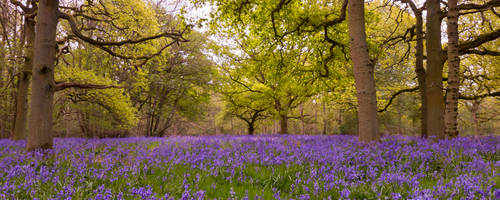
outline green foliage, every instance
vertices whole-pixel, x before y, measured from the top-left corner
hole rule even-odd
[[[247,2],[234,0],[224,1],[194,1],[199,4],[213,3],[215,8],[210,25],[212,33],[225,38],[230,42],[216,51],[218,56],[224,59],[220,72],[224,83],[233,86],[221,88],[226,103],[227,112],[241,114],[253,109],[259,104],[272,106],[260,106],[265,109],[276,119],[281,115],[292,117],[297,107],[311,99],[323,100],[333,102],[336,108],[351,109],[356,107],[354,81],[349,60],[347,26],[346,21],[331,25],[324,25],[339,17],[343,1],[264,1],[260,0]],[[387,35],[378,35],[378,29],[386,24],[382,23],[381,14],[378,10],[369,10],[365,16],[369,25],[369,32],[377,37],[369,37],[370,49],[377,59],[385,59],[384,52],[381,46]],[[253,101],[255,95],[259,96],[260,101]]]
[[[144,1],[116,0],[106,0],[101,3],[89,3],[87,0],[84,4],[89,6],[82,6],[84,13],[89,16],[97,18],[102,20],[97,22],[93,21],[89,24],[84,24],[88,29],[87,34],[103,38],[107,41],[120,41],[126,39],[140,38],[150,36],[156,35],[163,31],[161,27],[172,20],[167,20],[161,22],[155,12],[150,11],[155,9]],[[135,44],[127,44],[122,46],[112,47],[115,52],[119,54],[138,57],[142,55],[149,55],[157,52],[159,48],[167,42],[167,39],[158,39],[156,40],[150,40]],[[179,27],[167,27],[172,30]]]
[[[106,115],[110,115],[118,123],[108,124],[107,128],[129,129],[137,124],[137,109],[132,106],[130,98],[123,88],[110,88],[108,89],[88,90],[72,89],[68,89],[63,92],[63,96],[71,100],[73,104],[72,107],[83,112],[91,112],[92,107],[88,107],[88,104],[79,104],[84,102],[101,106],[99,110],[104,109],[103,113]],[[117,85],[115,81],[101,76],[97,76],[94,72],[87,70],[83,70],[76,68],[60,67],[55,76],[56,80],[60,82],[74,82],[84,84],[106,85],[108,86]]]
[[[183,118],[191,120],[197,120],[206,114],[207,107],[210,100],[210,93],[211,89],[210,84],[214,72],[213,68],[214,64],[209,60],[204,51],[208,49],[207,44],[207,36],[193,30],[187,37],[191,42],[174,45],[171,49],[160,56],[152,59],[142,68],[138,72],[133,78],[133,83],[134,87],[130,92],[135,97],[134,101],[141,105],[142,112],[145,116],[156,120],[161,125],[151,125],[160,128],[153,128],[152,135],[158,135],[166,128],[172,125],[174,118]]]
[[[56,77],[57,81],[68,81],[84,84],[102,85],[106,86],[115,85],[123,88],[119,88],[100,90],[91,90],[73,89],[64,92],[60,99],[63,104],[58,107],[61,112],[56,113],[59,120],[67,124],[61,117],[76,119],[83,132],[94,127],[104,128],[110,131],[118,129],[128,130],[146,124],[141,130],[147,133],[134,133],[139,135],[160,136],[168,127],[172,126],[174,119],[185,119],[196,121],[206,113],[207,105],[210,100],[210,88],[209,83],[212,78],[213,70],[213,64],[205,54],[208,40],[205,34],[194,31],[182,35],[188,42],[182,42],[172,43],[172,38],[162,37],[137,43],[120,45],[99,45],[83,42],[74,37],[69,38],[71,42],[76,41],[79,45],[70,45],[66,47],[70,54],[62,54],[59,63],[61,70]],[[124,41],[153,36],[166,32],[177,32],[185,28],[184,18],[170,14],[160,5],[145,1],[113,0],[106,0],[97,2],[85,1],[83,5],[79,5],[81,14],[74,15],[83,34],[100,41]],[[68,24],[62,23],[64,28],[69,32]],[[68,99],[72,105],[78,102],[78,106],[69,106]],[[69,114],[73,110],[75,114]]]

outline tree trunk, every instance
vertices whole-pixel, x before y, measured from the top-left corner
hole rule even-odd
[[[326,110],[326,102],[323,102],[323,127],[322,134],[325,135],[327,134],[327,128],[328,118],[327,120],[328,116]]]
[[[53,143],[52,132],[53,98],[55,90],[54,72],[54,68],[56,52],[56,31],[58,19],[58,0],[40,0],[38,7],[36,29],[36,33],[34,51],[34,58],[32,78],[33,80],[31,102],[31,111],[29,125],[29,133],[27,139],[27,150],[46,149],[52,148]]]
[[[3,48],[5,44],[4,39],[4,37],[2,37],[2,39],[0,41],[0,47],[3,47],[1,48],[0,49],[0,88],[4,86],[4,78],[6,78],[7,77],[4,72],[4,66],[5,68],[7,64],[6,59],[6,50],[7,49]],[[5,32],[4,34],[6,34]]]
[[[65,111],[64,118],[65,130],[66,134],[65,132],[65,137],[70,137],[70,127],[71,123],[70,123],[72,119],[71,118],[71,109],[67,103],[64,107]]]
[[[234,130],[233,117],[230,117],[230,119],[231,133],[229,134],[234,134]]]
[[[254,133],[254,124],[253,123],[249,123],[248,126],[248,135],[253,135]]]
[[[280,134],[288,134],[288,128],[287,124],[288,120],[288,116],[285,114],[280,114]]]
[[[353,65],[357,99],[358,101],[358,123],[359,141],[366,142],[375,141],[379,139],[378,126],[375,83],[374,78],[374,66],[370,59],[366,38],[364,12],[364,0],[350,0],[348,3],[348,19],[349,33],[351,57]]]
[[[442,87],[442,77],[443,69],[442,62],[441,31],[441,19],[440,0],[427,0],[427,24],[426,41],[427,63],[427,68],[425,82],[426,86],[425,91],[427,106],[427,130],[427,135],[436,137],[433,139],[440,139],[444,138],[444,101]]]
[[[477,113],[479,109],[480,101],[478,100],[473,100],[472,105],[470,109],[472,117],[474,132],[475,136],[479,136],[479,121],[478,123]]]
[[[4,35],[0,41],[0,45],[2,48],[0,48],[0,87],[1,89],[4,85],[4,78],[8,77],[4,72],[4,66],[5,68],[7,64],[6,59],[6,49],[4,48],[5,42],[5,36]],[[0,118],[0,138],[2,138],[5,136],[3,135],[5,130],[4,125],[5,122],[3,118],[4,117]],[[0,96],[0,109],[4,109],[4,101],[6,101],[7,100],[6,95],[4,96]],[[7,33],[2,33],[5,34]]]
[[[458,15],[457,0],[448,0],[447,32],[448,36],[448,47],[447,52],[448,56],[448,80],[447,78],[448,85],[446,98],[445,121],[445,132],[447,136],[456,137],[458,134],[458,124],[457,120],[458,110],[459,84],[459,78],[460,60],[458,48],[459,35],[458,32]]]
[[[338,126],[340,129],[341,124],[342,126],[343,120],[343,115],[342,114],[343,110],[342,109],[338,109],[338,118],[337,116],[338,120],[337,123],[338,121]]]
[[[302,103],[300,107],[300,111],[301,117],[300,115],[301,127],[301,135],[305,135],[305,123],[304,110],[303,105]]]
[[[415,59],[416,57],[415,66],[415,70],[417,77],[420,93],[420,99],[421,105],[420,112],[421,138],[428,138],[427,129],[427,103],[425,99],[426,88],[425,79],[425,70],[423,66],[423,62],[424,58],[423,53],[424,49],[423,42],[424,37],[423,32],[423,22],[422,15],[421,11],[415,10],[414,13],[416,17],[416,46]]]
[[[10,90],[10,96],[8,99],[8,103],[7,107],[8,111],[6,117],[6,121],[7,131],[6,137],[10,137],[13,133],[15,121],[16,120],[17,96],[17,90],[13,86]],[[11,67],[13,68],[9,68],[9,77],[15,77],[17,74],[17,70],[19,70],[15,67]],[[18,56],[22,53],[16,52]]]
[[[87,128],[88,126],[86,122],[86,118],[83,112],[79,111],[78,111],[77,115],[78,119],[77,121],[79,125],[83,136],[87,138],[89,138],[89,136]]]
[[[154,106],[155,104],[153,103],[152,96],[150,96],[149,99],[149,114],[147,122],[147,129],[146,134],[145,136],[147,137],[152,135],[154,119],[155,111]]]
[[[147,137],[149,135],[151,124],[152,116],[148,114],[147,117],[145,126],[146,126],[145,136]]]
[[[396,115],[397,115],[397,135],[403,135],[403,118],[402,111],[398,111]],[[397,104],[397,105],[401,105],[402,104],[400,99],[402,98],[399,98],[396,100]]]
[[[25,59],[23,68],[19,75],[18,84],[17,98],[16,109],[16,115],[14,127],[14,132],[12,138],[14,140],[20,140],[26,138],[26,130],[28,115],[28,95],[29,87],[31,79],[31,74],[33,63],[33,48],[35,37],[35,22],[33,17],[26,17],[24,26],[25,30],[26,46],[25,45],[24,55]]]

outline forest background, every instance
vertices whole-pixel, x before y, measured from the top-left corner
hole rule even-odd
[[[261,0],[244,1],[238,0],[205,1],[119,0],[79,1],[63,0],[57,5],[60,12],[56,36],[57,45],[54,71],[53,132],[54,137],[110,137],[231,134],[358,134],[358,104],[349,41],[349,23],[346,17],[347,1],[339,0],[326,1],[292,0],[271,1]],[[393,1],[375,0],[365,3],[366,38],[374,76],[379,133],[390,135],[426,135],[425,120],[423,99],[426,93],[420,89],[420,77],[439,79],[442,102],[435,104],[443,108],[436,109],[429,103],[430,110],[442,110],[437,118],[444,118],[444,108],[449,86],[448,64],[446,60],[448,37],[446,30],[448,5],[438,1],[437,20],[426,15],[434,5],[404,0]],[[458,134],[463,135],[500,135],[500,20],[498,0],[459,1],[458,14],[459,92],[457,110]],[[37,1],[0,0],[0,138],[26,138],[29,128],[32,63]],[[442,69],[429,68],[428,60],[436,57]],[[439,27],[430,27],[430,20]]]

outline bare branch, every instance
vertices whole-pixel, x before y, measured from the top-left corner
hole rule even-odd
[[[344,0],[341,8],[340,15],[338,18],[328,21],[325,22],[320,25],[323,26],[332,26],[336,24],[338,24],[344,21],[346,17],[347,6],[348,4],[348,0]]]
[[[134,66],[141,66],[145,63],[152,58],[161,54],[166,48],[175,44],[179,42],[188,42],[188,40],[183,38],[183,34],[187,31],[189,27],[187,27],[182,31],[178,33],[174,33],[166,32],[156,35],[142,38],[134,40],[130,39],[116,42],[106,42],[95,40],[82,34],[80,30],[77,27],[76,21],[73,16],[63,12],[59,12],[60,18],[67,20],[70,25],[72,32],[77,38],[82,40],[108,53],[112,56],[124,59],[138,60],[142,60],[142,62]],[[135,44],[151,40],[162,38],[162,37],[166,37],[174,40],[165,45],[156,52],[150,55],[136,56],[132,56],[120,54],[114,51],[109,47],[114,46],[120,46],[128,44]]]
[[[471,50],[466,50],[462,53],[465,54],[472,54],[481,55],[496,56],[500,56],[500,52],[498,51],[487,50],[487,49],[482,50],[478,50],[470,49]]]
[[[385,105],[383,109],[377,110],[377,112],[382,112],[387,111],[388,107],[392,104],[393,100],[399,95],[406,92],[413,92],[419,89],[418,85],[417,87],[409,88],[400,90],[393,94],[389,100],[389,102]]]
[[[77,25],[76,21],[73,16],[63,12],[59,12],[60,19],[61,18],[67,20],[69,24],[73,34],[75,34],[80,39],[93,45],[108,46],[121,46],[129,44],[135,44],[164,37],[172,38],[173,39],[177,41],[179,41],[186,42],[187,40],[183,38],[183,34],[187,29],[187,28],[181,32],[177,33],[169,32],[164,32],[157,35],[136,39],[130,39],[119,41],[98,41],[84,35],[83,35],[77,27]]]
[[[475,100],[487,97],[495,97],[500,96],[500,91],[495,91],[497,92],[487,93],[475,96],[465,96],[461,95],[460,94],[459,99],[468,100]]]
[[[108,85],[87,84],[72,82],[64,82],[62,83],[57,83],[55,89],[56,91],[60,91],[68,88],[72,88],[89,89],[100,89],[119,88],[125,88],[124,86]]]
[[[462,55],[467,50],[478,47],[483,44],[487,42],[492,41],[500,37],[500,29],[498,29],[494,31],[489,33],[482,34],[475,38],[474,40],[461,43],[460,45],[459,43],[459,51]]]
[[[464,4],[458,5],[458,9],[461,10],[466,10],[481,9],[485,9],[493,7],[499,7],[500,5],[500,0],[492,0],[483,4],[474,4],[472,3],[468,4]]]
[[[500,36],[500,29],[495,30],[495,31],[479,35],[473,40],[468,41],[460,43],[459,46],[459,52],[461,55],[468,54],[468,52],[477,53],[482,53],[478,51],[470,51],[470,50],[478,47],[487,42],[489,42],[498,39]],[[443,64],[447,59],[447,54],[445,53],[447,50],[447,46],[443,48],[442,60],[443,58]],[[493,52],[488,52],[490,53],[486,53],[483,55],[496,54]]]
[[[284,6],[291,2],[291,0],[280,0],[280,1],[277,7],[271,11],[271,18],[272,26],[274,33],[275,37],[280,38],[284,37],[278,34],[275,22],[275,14],[280,12],[280,11],[283,7]]]

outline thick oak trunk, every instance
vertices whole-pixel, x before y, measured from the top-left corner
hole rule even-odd
[[[14,131],[12,137],[13,140],[20,140],[26,138],[26,132],[28,116],[28,95],[29,87],[31,80],[31,74],[33,63],[33,57],[35,34],[35,22],[33,17],[26,17],[24,26],[25,30],[25,34],[26,44],[24,51],[24,55],[25,59],[24,64],[22,70],[19,75],[19,83],[17,92],[16,115],[14,127]]]
[[[427,109],[426,113],[427,117],[427,134],[430,136],[434,136],[435,139],[440,139],[444,138],[444,102],[443,93],[442,76],[443,70],[442,59],[441,34],[441,19],[440,0],[427,0],[427,14],[426,18],[427,22],[426,42],[427,62],[427,67],[425,81],[426,88],[425,89],[425,97]]]
[[[447,50],[448,64],[448,80],[447,78],[448,85],[446,98],[445,117],[445,131],[446,135],[453,137],[458,136],[458,124],[457,120],[458,110],[459,86],[459,76],[460,62],[458,42],[459,42],[458,25],[458,15],[457,0],[448,0],[447,32],[448,36],[448,46]]]
[[[54,72],[54,68],[56,52],[56,30],[58,19],[58,0],[40,0],[38,7],[36,29],[36,33],[34,51],[34,57],[32,78],[31,113],[29,117],[29,133],[27,139],[27,150],[31,150],[52,148],[53,143],[52,134],[53,97],[55,91]]]
[[[374,77],[374,66],[370,59],[366,38],[364,12],[364,0],[349,0],[348,7],[348,24],[349,28],[350,50],[354,72],[357,99],[358,101],[358,128],[359,140],[362,142],[367,142],[379,140],[378,125],[375,84]]]

